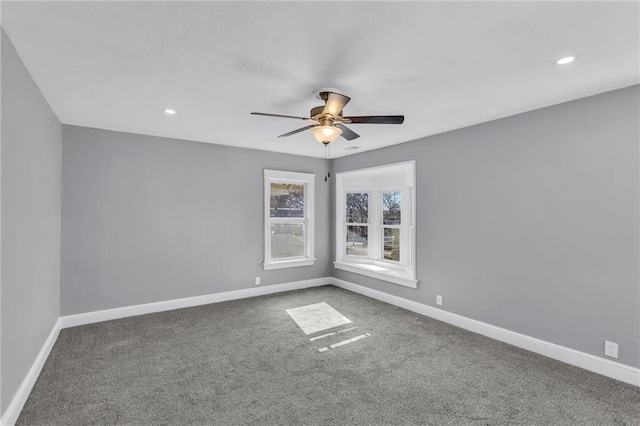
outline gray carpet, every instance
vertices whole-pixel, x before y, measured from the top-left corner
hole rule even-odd
[[[156,424],[270,425],[461,424],[493,425],[508,424],[591,424],[595,425],[640,424],[640,389],[564,364],[332,286],[304,290],[111,321],[62,330],[19,419],[17,425]],[[353,322],[307,336],[284,310],[325,302]],[[333,331],[337,334],[310,341]],[[329,347],[345,340],[350,343]],[[358,327],[342,333],[336,331]]]

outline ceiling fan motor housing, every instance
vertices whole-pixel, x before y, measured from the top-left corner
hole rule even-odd
[[[311,119],[318,121],[322,118],[323,111],[325,107],[324,105],[316,107],[315,107],[311,109],[310,114]],[[337,115],[340,117],[342,116],[342,111]]]
[[[324,106],[319,106],[311,109],[310,114],[311,119],[317,120],[322,116],[322,112],[324,108]]]

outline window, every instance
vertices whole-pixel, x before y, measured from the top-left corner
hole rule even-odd
[[[417,289],[414,257],[415,241],[413,224],[415,220],[415,161],[340,173],[336,175],[336,259],[334,263],[336,268],[369,276]]]
[[[264,171],[265,198],[265,257],[263,265],[265,270],[292,267],[313,265],[315,261],[313,251],[313,207],[315,174],[268,170]]]
[[[368,193],[346,193],[346,227],[347,231],[346,238],[346,254],[353,255],[368,256]]]
[[[383,247],[383,259],[393,261],[400,261],[400,249],[402,217],[401,210],[402,202],[401,191],[395,191],[391,192],[382,192],[382,225]]]

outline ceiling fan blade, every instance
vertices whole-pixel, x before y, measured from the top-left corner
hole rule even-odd
[[[286,115],[274,114],[269,113],[251,112],[252,115],[256,115],[274,117],[287,118],[303,120],[311,120],[310,118],[306,117],[302,117]]]
[[[342,111],[344,107],[351,99],[347,96],[336,93],[331,92],[328,97],[326,101],[322,114],[330,114],[335,117],[339,116]]]
[[[344,117],[343,120],[344,123],[363,124],[402,124],[404,120],[404,115],[393,115],[391,116],[366,116]]]
[[[317,124],[313,124],[313,125],[306,126],[290,132],[283,134],[277,137],[285,137],[290,136],[297,133],[310,129],[317,126]]]
[[[336,122],[335,126],[341,129],[343,133],[342,134],[341,136],[347,140],[351,141],[352,140],[357,138],[360,137],[360,136],[347,127],[342,124]]]

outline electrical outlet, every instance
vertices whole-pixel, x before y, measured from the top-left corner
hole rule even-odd
[[[605,341],[604,354],[607,356],[618,359],[618,344],[613,342],[607,341]]]
[[[436,298],[436,304],[440,306],[444,305],[443,304],[443,297],[441,295],[437,295]]]
[[[261,281],[260,277],[255,277],[255,285],[260,285]]]

